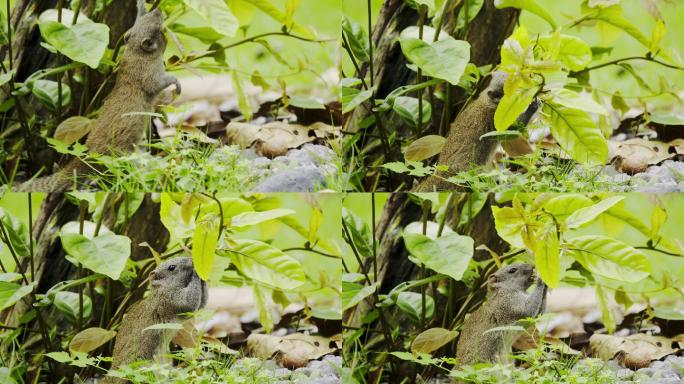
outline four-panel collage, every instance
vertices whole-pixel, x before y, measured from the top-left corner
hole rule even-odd
[[[671,0],[8,0],[0,3],[0,384],[124,383],[259,384],[368,384],[527,383],[672,384],[684,382],[684,50],[684,2]]]

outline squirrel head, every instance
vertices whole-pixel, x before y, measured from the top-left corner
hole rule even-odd
[[[146,13],[138,18],[133,26],[125,35],[125,41],[127,44],[127,50],[133,50],[139,53],[149,55],[156,54],[163,51],[166,47],[167,41],[163,33],[163,19],[161,11],[157,7],[154,11]]]
[[[507,72],[500,71],[492,72],[491,77],[489,84],[485,90],[485,93],[494,104],[492,105],[498,105],[499,101],[500,101],[504,94],[504,85],[505,81],[508,76]]]
[[[178,290],[187,286],[193,278],[197,276],[194,269],[192,258],[188,257],[178,257],[162,262],[155,270],[150,273],[150,278],[153,290],[163,289],[166,290]]]
[[[503,288],[508,290],[525,291],[531,286],[535,279],[534,268],[532,265],[523,263],[516,263],[504,267],[495,273],[489,276],[488,281],[488,291],[495,291]]]

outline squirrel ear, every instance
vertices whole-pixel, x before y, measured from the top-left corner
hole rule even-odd
[[[158,44],[156,40],[151,38],[145,38],[142,42],[142,49],[147,52],[153,52],[157,50],[158,46]]]

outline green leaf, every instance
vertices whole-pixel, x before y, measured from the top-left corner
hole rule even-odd
[[[592,100],[590,95],[586,94],[582,95],[576,92],[563,88],[555,89],[551,91],[552,99],[554,103],[562,105],[568,108],[582,110],[588,112],[604,115],[608,115],[608,111],[603,106]]]
[[[368,36],[364,29],[356,22],[344,16],[342,23],[342,30],[349,45],[349,48],[356,59],[360,62],[365,62],[369,60],[369,52],[370,52]]]
[[[538,36],[537,44],[546,51],[551,51],[554,45],[558,44],[558,58],[566,67],[572,71],[579,71],[587,67],[593,58],[592,51],[588,44],[578,37],[569,35],[553,35],[548,35]]]
[[[305,274],[301,264],[295,259],[287,255],[280,250],[264,242],[253,240],[234,239],[231,245],[231,249],[222,249],[217,252],[220,255],[229,257],[232,262],[241,273],[249,278],[272,287],[276,287],[285,290],[289,290],[294,289],[302,285],[305,281]]]
[[[81,352],[88,353],[98,348],[115,337],[116,333],[117,332],[97,327],[92,327],[83,330],[76,334],[69,343],[69,348],[70,352]]]
[[[495,112],[494,119],[494,123],[497,131],[503,131],[509,128],[528,107],[532,102],[539,88],[536,83],[523,75],[511,74],[506,79],[504,85],[504,95],[500,101]]]
[[[480,11],[484,3],[484,0],[468,0],[465,4],[460,10],[458,14],[455,28],[458,30],[463,28],[473,20],[477,15]]]
[[[207,23],[212,28],[217,32],[227,37],[234,37],[239,26],[239,22],[224,0],[183,0],[187,5],[201,16]]]
[[[152,330],[179,330],[183,329],[183,324],[179,323],[157,323],[159,324],[154,324],[143,329],[143,331]]]
[[[319,101],[315,99],[311,98],[305,98],[293,96],[294,97],[288,97],[288,104],[297,107],[307,109],[325,109],[325,105]]]
[[[9,71],[11,72],[8,72],[0,74],[0,86],[2,86],[7,83],[11,80],[13,75],[13,71]]]
[[[418,364],[427,366],[432,365],[437,366],[442,363],[442,359],[432,358],[430,354],[424,353],[420,353],[414,354],[407,352],[389,352],[389,354],[394,356],[402,360],[409,361]]]
[[[618,203],[609,209],[605,214],[623,222],[627,224],[641,233],[645,236],[651,238],[659,247],[662,247],[672,252],[681,252],[680,248],[671,240],[664,237],[658,236],[655,239],[650,237],[653,235],[652,227],[647,226],[640,218],[625,208],[624,203]]]
[[[536,267],[542,280],[550,287],[555,288],[558,286],[560,279],[560,243],[555,225],[549,225],[535,243],[536,247],[534,251],[534,259]]]
[[[61,291],[56,293],[53,301],[56,308],[65,315],[66,318],[73,323],[75,323],[79,317],[79,294],[75,292]],[[84,294],[83,297],[83,311],[82,318],[87,320],[90,316],[92,311],[92,302],[89,296]]]
[[[616,323],[615,312],[608,302],[608,295],[605,291],[605,289],[598,285],[595,287],[596,291],[596,296],[598,297],[600,305],[603,323],[609,333],[613,333],[616,328]]]
[[[624,200],[625,196],[611,196],[593,205],[579,209],[573,213],[567,218],[566,223],[567,227],[571,229],[575,229],[595,220],[598,216],[612,207],[620,201]]]
[[[32,292],[35,285],[35,281],[28,285],[20,285],[12,282],[0,281],[0,310],[3,310],[13,305],[22,298]]]
[[[62,22],[58,22],[58,11],[55,9],[48,9],[39,16],[38,23],[41,35],[45,41],[60,52],[74,61],[83,63],[94,69],[97,68],[104,54],[109,42],[109,27],[105,24],[91,22],[85,15],[79,15],[77,23],[73,25],[64,24],[64,22],[71,22],[74,16],[73,12],[67,9],[62,9]]]
[[[411,351],[414,353],[430,353],[442,347],[454,339],[458,334],[458,332],[442,328],[430,328],[418,334],[411,344]]]
[[[587,196],[580,194],[563,194],[558,196],[557,196],[550,199],[544,203],[544,210],[550,213],[560,222],[565,221],[568,216],[578,210],[589,206],[593,204],[593,201]]]
[[[442,150],[447,139],[442,136],[436,135],[426,135],[412,142],[406,149],[404,153],[404,157],[406,161],[421,161],[436,155],[442,151]]]
[[[411,170],[405,163],[399,162],[390,162],[388,163],[382,164],[381,167],[388,169],[393,172],[398,173],[407,173],[411,171]]]
[[[412,97],[400,96],[395,99],[392,108],[410,127],[414,128],[418,127],[419,115],[419,99]],[[423,100],[422,105],[422,126],[430,122],[432,109],[430,104],[427,100]]]
[[[607,141],[594,121],[587,112],[581,110],[568,108],[558,104],[550,103],[544,104],[544,111],[550,119],[550,124],[551,133],[563,150],[569,154],[574,160],[582,164],[595,165],[605,165],[608,154],[608,150]]]
[[[59,103],[59,87],[57,81],[45,80],[35,80],[30,84],[32,93],[45,105],[52,110],[56,110]],[[71,91],[68,85],[63,83],[61,92],[62,98],[62,107],[65,107],[69,105],[71,98]]]
[[[419,39],[418,27],[408,27],[401,32],[399,40],[402,51],[408,60],[417,66],[423,71],[423,75],[444,80],[453,85],[458,85],[460,79],[463,74],[470,59],[470,45],[467,41],[457,40],[445,33],[441,33],[438,41],[433,42],[431,38],[435,33],[435,29],[428,27],[424,27],[424,32],[423,39]]]
[[[0,220],[1,220],[8,237],[11,245],[18,257],[26,257],[30,255],[30,249],[29,245],[30,239],[30,235],[25,225],[17,218],[7,213],[0,207]]]
[[[273,317],[273,312],[266,299],[266,289],[258,285],[252,285],[252,290],[255,301],[257,305],[259,316],[259,320],[266,332],[270,333],[273,328],[274,324]]]
[[[514,247],[519,248],[525,247],[522,240],[521,233],[525,223],[525,219],[522,213],[517,209],[510,207],[492,207],[492,211],[495,221],[495,227],[499,236]]]
[[[352,243],[361,257],[370,257],[373,255],[372,244],[372,234],[368,224],[358,216],[351,211],[343,207],[342,210],[342,217],[350,234]]]
[[[528,11],[542,18],[555,30],[557,26],[556,22],[550,14],[542,7],[538,5],[535,1],[531,0],[495,0],[494,4],[497,8],[501,9],[502,8],[513,7]]]
[[[279,208],[270,210],[257,212],[245,212],[235,215],[232,219],[229,226],[235,229],[243,229],[249,227],[268,221],[295,214],[295,210]]]
[[[369,99],[373,94],[373,88],[366,90],[362,91],[358,89],[354,88],[346,87],[342,87],[342,93],[341,102],[343,106],[342,113],[344,114],[348,113],[352,111],[358,106],[362,103]]]
[[[443,235],[435,240],[430,239],[429,237],[421,234],[405,233],[404,240],[407,250],[419,261],[427,267],[439,273],[447,275],[458,281],[460,281],[473,255],[474,249],[474,242],[472,238],[467,236],[463,236],[453,233]]]
[[[342,305],[342,310],[344,311],[355,306],[362,301],[373,294],[379,286],[379,281],[369,286],[365,286],[357,283],[343,282],[342,285],[342,293],[341,297]]]
[[[114,280],[118,280],[125,267],[131,252],[131,240],[127,237],[110,233],[102,234],[91,239],[83,235],[63,233],[60,236],[63,248],[67,253],[79,262],[86,268],[94,272],[108,276]]]
[[[214,263],[215,252],[218,244],[220,229],[220,216],[214,213],[208,213],[196,221],[193,238],[192,253],[193,263],[198,276],[204,280],[208,280]]]
[[[618,281],[631,282],[637,282],[645,278],[650,275],[650,264],[647,257],[643,253],[624,243],[615,239],[609,237],[597,235],[591,235],[574,238],[568,241],[566,246],[569,254],[573,257],[585,268],[594,274]]]
[[[178,22],[175,22],[168,26],[169,29],[174,32],[187,35],[195,38],[206,44],[211,44],[225,37],[222,33],[217,32],[215,29],[208,25],[191,26],[187,26]]]
[[[422,308],[422,295],[419,293],[405,291],[398,294],[397,299],[397,306],[405,313],[406,313],[411,320],[417,323],[421,320]],[[428,320],[434,316],[435,305],[433,298],[429,295],[425,295],[425,319]]]
[[[46,353],[45,356],[47,356],[60,363],[66,363],[71,361],[71,357],[70,356],[67,352],[61,351],[59,352],[54,352]]]

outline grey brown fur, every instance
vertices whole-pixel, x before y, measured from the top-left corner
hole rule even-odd
[[[206,283],[199,278],[194,269],[192,259],[188,257],[178,257],[161,263],[150,275],[151,285],[151,291],[147,297],[133,305],[124,317],[116,337],[113,354],[112,369],[141,360],[152,360],[168,352],[170,337],[167,330],[145,330],[145,328],[156,324],[177,322],[181,314],[195,311],[205,306],[208,296]],[[124,383],[126,381],[112,377],[106,377],[105,383]]]
[[[503,87],[506,77],[506,73],[498,71],[493,73],[488,87],[472,102],[467,105],[458,115],[452,124],[444,146],[438,158],[437,164],[449,166],[447,172],[438,172],[438,176],[430,176],[421,181],[413,190],[417,192],[428,192],[454,189],[454,185],[441,178],[447,178],[459,172],[466,171],[474,166],[487,164],[496,149],[497,141],[493,139],[479,139],[483,135],[494,130],[494,113],[503,94]]]
[[[111,154],[129,153],[144,136],[145,122],[149,117],[143,114],[153,112],[156,99],[160,92],[172,84],[176,86],[176,93],[180,93],[180,85],[177,79],[165,72],[163,54],[167,43],[163,33],[163,19],[160,11],[157,9],[139,17],[134,25],[126,34],[126,48],[119,66],[115,86],[106,100],[96,121],[85,143],[90,153]],[[74,158],[55,174],[29,181],[17,187],[16,191],[59,192],[76,188],[84,181],[82,176],[93,171],[90,167],[79,159]],[[144,12],[144,1],[138,1],[138,13]]]
[[[506,357],[511,351],[511,346],[515,338],[510,331],[487,331],[493,328],[514,325],[518,320],[529,317],[534,317],[544,312],[546,299],[547,287],[534,273],[533,266],[521,263],[517,263],[506,266],[489,277],[486,301],[465,320],[457,345],[457,360],[460,365],[470,365],[480,362],[489,362],[493,363],[506,361]],[[536,279],[536,287],[529,293],[525,292]]]

